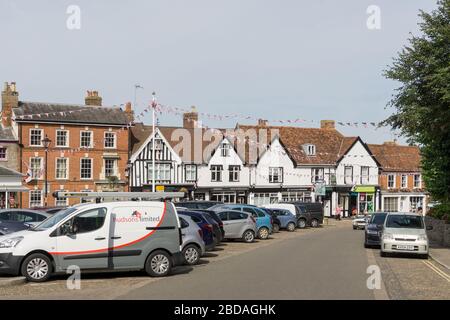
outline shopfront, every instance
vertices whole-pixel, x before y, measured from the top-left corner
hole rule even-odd
[[[28,191],[28,189],[22,186],[23,175],[16,171],[0,166],[0,209],[16,208],[20,208],[20,193]]]
[[[376,190],[375,186],[355,186],[350,194],[354,198],[350,201],[353,213],[361,214],[374,212],[376,207],[376,200],[375,198]],[[356,202],[355,200],[356,197]]]

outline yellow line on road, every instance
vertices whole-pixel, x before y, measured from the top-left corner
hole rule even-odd
[[[450,276],[448,275],[444,272],[432,264],[431,262],[427,261],[423,261],[424,264],[428,266],[428,267],[434,271],[443,278],[449,282],[450,282]]]

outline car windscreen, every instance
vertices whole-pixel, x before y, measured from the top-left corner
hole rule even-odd
[[[62,210],[45,220],[43,222],[32,228],[29,230],[38,231],[42,231],[52,227],[58,223],[72,213],[78,209],[76,208],[67,208],[69,209]]]
[[[386,226],[388,228],[401,228],[422,229],[423,227],[423,221],[422,217],[414,215],[390,215],[387,217]]]
[[[384,224],[387,214],[373,214],[370,221],[371,224],[381,225]]]

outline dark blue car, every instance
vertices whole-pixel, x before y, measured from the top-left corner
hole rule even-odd
[[[205,243],[205,248],[207,251],[211,250],[215,247],[216,243],[214,236],[213,224],[212,223],[204,214],[200,212],[186,211],[178,211],[178,214],[183,215],[189,216],[200,227],[203,233],[203,240]]]

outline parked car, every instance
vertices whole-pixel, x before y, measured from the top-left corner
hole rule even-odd
[[[256,219],[249,213],[245,213],[241,211],[231,210],[225,210],[221,211],[218,211],[218,213],[223,222],[225,231],[225,239],[241,239],[245,242],[249,243],[254,241],[257,231],[256,223]]]
[[[296,215],[292,214],[292,212],[286,209],[280,209],[272,208],[270,209],[269,209],[276,217],[280,223],[280,227],[281,229],[285,229],[291,232],[296,230],[297,222]]]
[[[268,204],[264,206],[271,209],[273,208],[289,210],[292,214],[295,214],[297,221],[297,226],[300,228],[305,228],[309,226],[314,227],[319,227],[323,222],[323,218],[324,216],[323,211],[323,207],[321,203],[294,202],[282,202],[284,203]]]
[[[168,275],[174,266],[182,264],[184,260],[180,250],[182,244],[181,233],[177,211],[171,202],[144,201],[138,202],[130,201],[119,202],[79,204],[57,213],[31,229],[0,237],[0,273],[26,276],[29,281],[38,282],[46,281],[53,273],[65,273],[70,266],[76,265],[84,271],[137,270],[144,270],[151,276],[158,277]],[[115,255],[108,254],[112,247]]]
[[[35,210],[42,212],[48,213],[50,214],[54,214],[62,210],[64,210],[68,207],[59,206],[55,206],[57,207],[34,207],[30,209]]]
[[[382,212],[377,212],[372,214],[365,229],[365,241],[364,245],[366,248],[372,246],[379,246],[380,244],[380,237],[382,232],[382,228],[386,218],[387,214],[388,213]]]
[[[178,213],[182,216],[189,216],[201,229],[203,233],[203,240],[205,244],[205,247],[207,251],[213,250],[217,242],[215,239],[213,225],[209,219],[203,213],[194,211],[185,211],[179,210]]]
[[[185,215],[184,217],[179,217],[181,230],[182,234],[182,249],[181,251],[185,260],[186,264],[191,265],[195,265],[199,263],[200,257],[206,252],[205,245],[203,238],[203,233],[200,227],[193,221],[191,217]]]
[[[225,235],[225,232],[223,226],[223,222],[219,216],[216,211],[205,209],[198,209],[194,210],[197,211],[205,213],[210,216],[213,220],[217,222],[219,226],[221,232],[221,236],[219,242],[223,240]]]
[[[352,220],[352,224],[353,230],[361,229],[365,229],[366,225],[367,225],[368,219],[370,219],[370,217],[366,215],[356,215]]]
[[[242,204],[225,204],[223,205],[216,205],[210,208],[212,210],[234,210],[241,211],[249,213],[254,217],[256,221],[257,231],[257,237],[262,240],[267,240],[273,230],[273,220],[271,216],[262,209],[252,205]]]
[[[432,230],[432,225],[426,228],[422,214],[412,213],[389,212],[386,217],[383,227],[381,241],[381,256],[385,256],[392,253],[403,253],[416,254],[421,256],[424,258],[428,258],[429,248],[429,244],[426,230]]]
[[[271,216],[272,218],[273,223],[272,224],[273,229],[273,233],[276,233],[280,231],[281,226],[281,222],[277,216],[271,209],[262,207],[261,209],[263,210]]]
[[[182,201],[175,203],[175,204],[176,207],[180,207],[188,209],[208,209],[213,206],[218,204],[222,204],[221,202],[215,201],[209,201],[202,200],[198,201]]]
[[[34,225],[38,224],[46,219],[52,215],[46,213],[33,210],[25,209],[4,209],[0,211],[0,235],[10,234],[11,233],[27,229]]]

